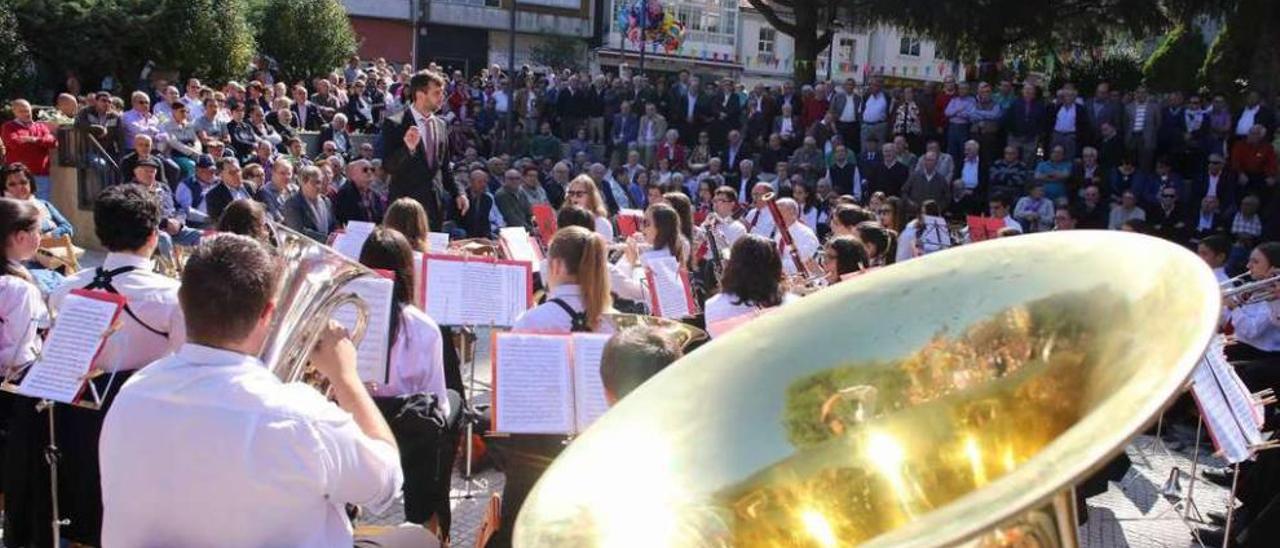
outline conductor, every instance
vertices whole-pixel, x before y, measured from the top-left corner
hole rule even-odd
[[[387,118],[383,123],[382,132],[385,150],[383,165],[391,177],[389,188],[389,202],[402,197],[409,197],[419,202],[426,210],[431,231],[441,231],[445,217],[461,218],[470,206],[464,190],[456,185],[450,176],[451,171],[448,150],[448,125],[444,119],[435,115],[444,101],[444,77],[426,69],[413,75],[409,82],[410,106],[402,112]]]

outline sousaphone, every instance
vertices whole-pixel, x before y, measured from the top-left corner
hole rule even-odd
[[[520,513],[514,536],[517,547],[639,546],[1078,546],[1072,488],[1118,453],[1181,391],[1214,331],[1220,305],[1218,286],[1210,270],[1188,250],[1155,238],[1116,232],[1075,231],[1006,238],[936,253],[846,281],[758,319],[699,348],[632,393],[569,446],[537,484]]]

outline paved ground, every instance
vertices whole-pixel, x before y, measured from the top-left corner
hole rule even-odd
[[[1186,439],[1186,449],[1174,450],[1150,436],[1141,436],[1126,450],[1134,465],[1121,482],[1111,484],[1109,491],[1088,501],[1090,519],[1080,531],[1081,545],[1091,548],[1177,548],[1202,546],[1191,537],[1190,530],[1198,524],[1183,520],[1181,499],[1193,490],[1194,505],[1201,515],[1209,511],[1224,511],[1229,491],[1202,480],[1195,481],[1192,489],[1189,473],[1192,464],[1191,439]],[[483,519],[489,495],[501,491],[503,479],[501,472],[490,470],[477,475],[472,487],[472,497],[466,498],[466,483],[455,473],[453,528],[454,546],[471,548],[474,544],[476,531]],[[478,400],[487,399],[490,370],[488,360],[488,335],[481,333],[475,370]],[[1211,456],[1212,448],[1205,442],[1201,450],[1200,465],[1220,466],[1222,462]],[[373,523],[385,524],[398,523],[399,516],[394,509],[390,514],[370,519]],[[1178,471],[1180,489],[1171,491],[1163,489],[1175,467]],[[469,373],[468,367],[464,364],[464,379]]]

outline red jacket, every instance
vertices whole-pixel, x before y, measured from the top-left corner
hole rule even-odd
[[[811,126],[816,122],[822,119],[827,112],[830,104],[824,99],[816,96],[810,96],[803,99],[803,106],[802,121],[803,127],[807,128]]]
[[[671,158],[670,167],[673,170],[683,169],[685,164],[686,150],[684,146],[677,143],[674,147],[665,140],[658,145],[654,161],[656,167],[657,158]]]
[[[26,165],[35,176],[47,176],[49,172],[49,150],[55,148],[57,144],[56,137],[44,123],[34,122],[29,125],[23,125],[15,120],[4,123],[0,128],[0,140],[3,140],[6,151],[5,161],[9,163],[20,162]],[[29,138],[34,138],[33,142],[24,142]]]
[[[1231,169],[1238,173],[1255,175],[1261,174],[1265,177],[1272,177],[1277,175],[1277,156],[1274,148],[1269,142],[1260,142],[1254,145],[1245,140],[1240,140],[1233,145],[1230,152],[1231,161],[1230,165]],[[1255,184],[1260,181],[1250,181]]]
[[[951,99],[956,96],[953,94],[949,94],[941,91],[935,98],[934,105],[936,126],[940,129],[945,130],[949,123],[949,120],[945,113],[946,108]]]

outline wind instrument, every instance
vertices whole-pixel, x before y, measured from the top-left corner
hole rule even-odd
[[[796,246],[793,238],[777,204],[777,193],[771,192],[763,195],[762,200],[766,205],[784,245],[788,248],[790,257],[796,272],[807,279],[813,277]]]

